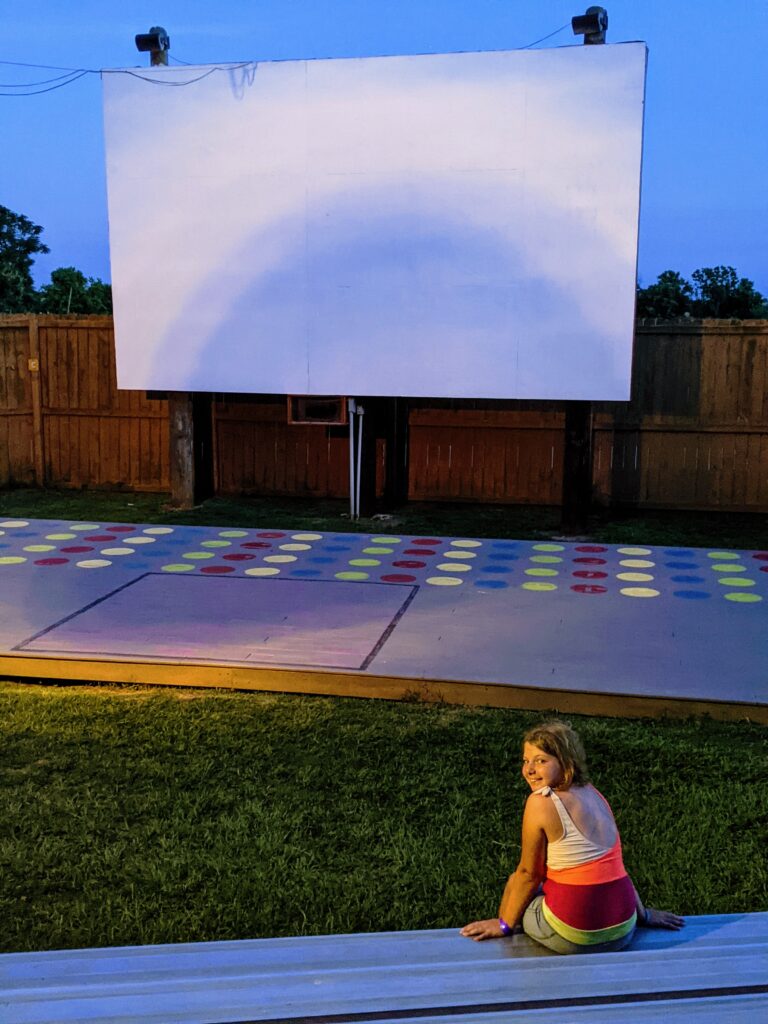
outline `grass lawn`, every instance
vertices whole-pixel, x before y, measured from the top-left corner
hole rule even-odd
[[[519,854],[520,819],[527,788],[519,777],[519,737],[539,715],[507,710],[297,696],[123,687],[27,685],[0,681],[0,949],[7,951],[456,926],[495,912],[501,889]],[[628,871],[649,904],[690,914],[768,910],[768,840],[767,731],[756,725],[695,720],[626,721],[572,716],[586,743],[594,780],[612,803],[621,829]]]

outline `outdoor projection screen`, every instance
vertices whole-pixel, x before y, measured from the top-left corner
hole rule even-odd
[[[118,377],[120,388],[190,391],[485,398],[626,400],[629,394],[634,312],[646,48],[642,42],[545,50],[274,62],[222,67],[159,68],[103,72],[110,235]]]

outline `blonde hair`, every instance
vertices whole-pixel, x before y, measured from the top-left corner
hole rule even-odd
[[[525,734],[523,742],[537,747],[546,753],[557,758],[563,771],[563,779],[562,788],[568,789],[573,785],[579,786],[586,785],[589,781],[585,752],[581,740],[569,723],[554,719],[536,725]]]

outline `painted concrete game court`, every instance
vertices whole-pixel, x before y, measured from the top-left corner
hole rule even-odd
[[[566,542],[546,542],[7,519],[0,521],[0,671],[12,676],[200,685],[390,697],[410,695],[470,703],[614,714],[702,713],[768,722],[768,552]]]

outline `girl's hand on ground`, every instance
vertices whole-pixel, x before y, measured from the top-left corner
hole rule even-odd
[[[683,918],[670,912],[658,910],[650,907],[645,908],[647,916],[643,926],[650,928],[677,930],[681,929],[685,923]]]
[[[460,933],[462,936],[471,938],[475,941],[481,941],[486,939],[502,937],[502,931],[500,927],[498,918],[473,922],[461,929]]]

